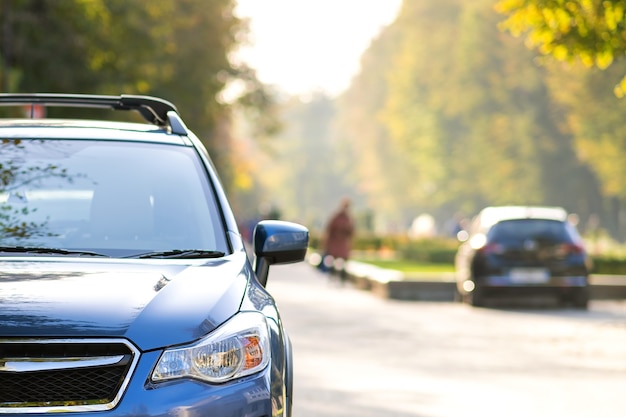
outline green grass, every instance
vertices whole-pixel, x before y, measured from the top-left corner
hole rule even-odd
[[[423,273],[454,273],[454,266],[446,264],[439,264],[421,263],[413,261],[403,260],[388,259],[354,258],[353,260],[377,266],[381,268],[397,270],[409,275]]]

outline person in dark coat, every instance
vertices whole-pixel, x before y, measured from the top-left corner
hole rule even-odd
[[[350,213],[350,207],[351,203],[348,198],[344,198],[341,202],[339,209],[332,215],[327,224],[324,236],[324,258],[322,261],[325,267],[339,274],[341,281],[344,281],[346,277],[345,268],[345,263],[350,257],[352,246],[352,240],[355,230],[354,222]]]

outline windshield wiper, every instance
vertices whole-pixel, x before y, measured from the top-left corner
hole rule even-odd
[[[185,250],[175,249],[177,250],[159,251],[151,252],[129,256],[127,258],[150,259],[148,258],[156,259],[154,258],[163,259],[183,259],[206,258],[216,258],[223,257],[226,253],[219,251],[191,249]]]
[[[54,248],[37,247],[15,246],[0,246],[0,253],[26,253],[39,254],[62,255],[94,256],[103,257],[109,257],[106,255],[89,251],[74,250],[70,250]]]

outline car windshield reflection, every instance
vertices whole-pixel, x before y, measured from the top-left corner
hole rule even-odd
[[[190,147],[111,141],[81,140],[3,141],[0,157],[0,245],[7,247],[49,248],[100,253],[110,256],[127,256],[139,253],[170,251],[174,248],[196,248],[201,251],[227,252],[227,247],[223,227],[215,220],[220,218],[213,198],[196,153]]]

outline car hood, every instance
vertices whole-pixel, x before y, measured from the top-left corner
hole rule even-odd
[[[38,338],[43,337],[126,337],[143,350],[147,350],[190,342],[211,331],[238,311],[244,295],[250,271],[244,254],[236,254],[224,258],[209,260],[199,263],[182,265],[163,260],[88,260],[52,258],[6,258],[0,260],[0,337]]]

